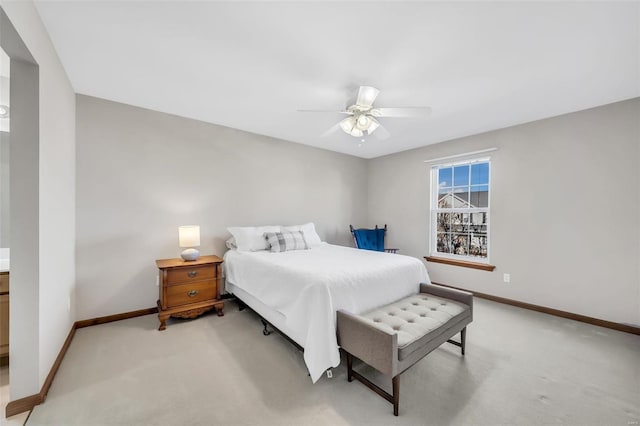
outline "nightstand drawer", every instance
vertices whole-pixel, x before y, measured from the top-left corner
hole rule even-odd
[[[0,274],[0,294],[9,292],[9,274],[7,273],[4,273]]]
[[[193,303],[203,301],[212,300],[216,298],[216,282],[215,278],[210,280],[200,281],[170,286],[166,287],[167,301],[167,306],[171,307]]]
[[[216,274],[216,268],[209,265],[201,265],[203,266],[184,267],[167,270],[167,285],[174,285],[179,283],[192,282],[206,279],[215,278]]]

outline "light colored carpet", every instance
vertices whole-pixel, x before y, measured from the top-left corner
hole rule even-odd
[[[468,327],[467,354],[463,359],[456,346],[445,344],[402,375],[400,389],[400,417],[393,417],[391,405],[358,382],[347,383],[344,363],[333,371],[334,379],[323,378],[314,386],[307,375],[301,353],[279,335],[263,336],[259,319],[251,310],[238,311],[234,302],[227,302],[224,317],[206,315],[194,320],[171,320],[164,332],[157,331],[157,317],[152,315],[78,330],[44,404],[36,407],[26,425],[442,425],[637,425],[640,420],[640,337],[482,300],[475,299],[474,322]]]

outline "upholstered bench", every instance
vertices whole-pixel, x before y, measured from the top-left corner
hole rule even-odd
[[[343,310],[337,311],[337,329],[339,344],[346,353],[349,383],[356,378],[393,404],[394,415],[398,416],[399,394],[399,375],[446,341],[461,347],[462,356],[465,352],[466,326],[472,321],[473,307],[473,298],[471,293],[432,284],[421,283],[419,293],[362,314],[356,315]],[[391,395],[352,369],[353,355],[392,379],[393,394]],[[460,342],[450,340],[456,333],[462,333]]]

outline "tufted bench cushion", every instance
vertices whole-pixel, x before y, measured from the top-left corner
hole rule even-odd
[[[391,333],[396,333],[398,337],[398,359],[403,360],[417,350],[423,347],[436,336],[447,331],[447,323],[452,325],[458,322],[456,317],[462,317],[469,312],[470,306],[447,299],[431,295],[421,293],[406,298],[396,302],[360,315],[363,318],[369,321],[373,327]]]

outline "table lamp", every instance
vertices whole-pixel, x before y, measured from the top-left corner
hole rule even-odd
[[[181,253],[181,257],[186,261],[194,261],[198,259],[199,255],[199,251],[195,247],[200,247],[200,227],[196,225],[191,225],[187,226],[179,226],[179,246],[186,249]]]

